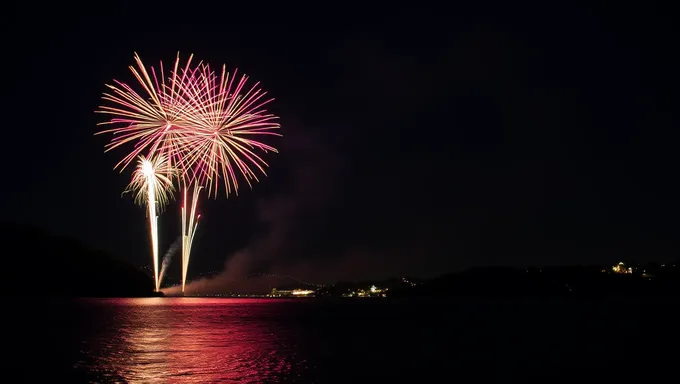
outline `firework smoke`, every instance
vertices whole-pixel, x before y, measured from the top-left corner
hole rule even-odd
[[[161,269],[159,275],[159,286],[161,285],[166,272],[171,262],[174,255],[180,247],[182,238],[180,235],[171,245],[167,251],[163,258]]]
[[[187,200],[186,187],[184,190],[182,211],[182,233],[181,237],[182,241],[182,292],[185,292],[186,279],[188,271],[191,249],[193,243],[195,232],[198,226],[198,220],[200,219],[200,215],[196,215],[196,211],[198,199],[200,193],[201,187],[194,184],[191,206],[188,218],[187,215]]]

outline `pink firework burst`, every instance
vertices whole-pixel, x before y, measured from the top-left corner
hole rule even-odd
[[[102,99],[111,105],[103,105],[95,112],[112,116],[110,120],[97,124],[101,125],[110,125],[114,127],[95,133],[100,134],[110,133],[114,135],[110,143],[106,145],[106,152],[125,145],[133,145],[133,149],[114,166],[122,171],[136,158],[145,152],[150,156],[161,155],[167,157],[168,161],[175,164],[180,162],[179,138],[183,129],[180,125],[184,118],[192,113],[188,110],[191,106],[186,100],[184,89],[193,82],[199,81],[195,75],[198,67],[192,69],[190,64],[194,55],[190,56],[184,68],[180,69],[180,57],[178,53],[173,69],[166,78],[163,63],[160,61],[158,74],[154,67],[146,68],[138,54],[134,54],[137,66],[129,67],[143,92],[139,92],[127,84],[114,79],[114,85],[107,85],[110,92],[104,93]]]
[[[223,180],[227,196],[231,193],[238,193],[240,174],[252,188],[252,181],[258,181],[258,172],[266,176],[265,168],[269,165],[255,151],[268,152],[278,152],[276,148],[257,140],[264,136],[282,136],[277,131],[280,127],[277,116],[266,111],[265,106],[274,99],[266,98],[267,93],[259,88],[259,82],[247,87],[248,77],[244,75],[230,74],[223,65],[221,74],[214,73],[207,64],[201,64],[198,77],[200,81],[189,81],[185,90],[191,106],[186,109],[192,112],[187,117],[187,126],[181,139],[183,154],[182,168],[190,170],[193,182],[206,186],[209,195],[217,196],[219,183],[219,178]]]
[[[145,152],[150,156],[164,156],[172,166],[179,169],[184,182],[207,187],[209,196],[218,194],[219,179],[223,179],[227,195],[238,192],[240,175],[244,177],[249,186],[258,179],[258,173],[266,175],[265,169],[268,165],[256,151],[267,152],[278,152],[274,147],[257,140],[263,136],[281,136],[277,131],[280,127],[276,116],[266,111],[264,107],[274,99],[266,98],[267,93],[259,88],[259,83],[247,87],[248,77],[244,75],[238,76],[236,70],[232,76],[223,65],[221,74],[216,74],[208,64],[199,63],[191,67],[193,54],[181,69],[179,53],[173,68],[166,79],[161,61],[158,73],[152,66],[147,70],[139,56],[135,54],[136,67],[129,67],[144,92],[138,92],[125,83],[115,81],[115,85],[107,85],[112,93],[104,93],[103,100],[113,104],[102,106],[97,112],[113,116],[110,120],[102,123],[115,126],[96,134],[111,133],[115,136],[106,147],[106,151],[126,145],[133,145],[133,149],[116,164],[116,168],[124,169],[137,157]]]

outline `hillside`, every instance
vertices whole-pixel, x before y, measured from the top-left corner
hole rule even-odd
[[[3,261],[2,296],[68,296],[91,297],[133,297],[153,295],[153,283],[151,279],[131,265],[117,260],[104,253],[88,249],[74,240],[55,236],[39,229],[7,223],[0,223],[0,239],[3,245],[0,255]]]

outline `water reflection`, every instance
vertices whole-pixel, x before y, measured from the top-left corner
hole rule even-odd
[[[285,378],[287,383],[307,368],[305,361],[295,354],[295,333],[274,321],[279,304],[262,300],[251,302],[247,300],[172,298],[150,298],[146,299],[115,299],[98,301],[102,311],[111,313],[110,320],[97,332],[97,336],[83,343],[83,358],[77,367],[91,373],[95,381],[158,383],[178,382],[187,383],[229,382],[248,383],[275,382]]]

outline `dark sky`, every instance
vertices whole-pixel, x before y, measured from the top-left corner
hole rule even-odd
[[[680,245],[678,166],[678,67],[676,34],[670,12],[646,2],[644,8],[502,6],[429,8],[354,8],[326,5],[310,8],[256,4],[250,9],[229,2],[163,3],[155,7],[138,3],[38,7],[25,1],[10,12],[3,49],[14,70],[5,72],[2,162],[4,166],[3,219],[26,222],[81,240],[140,266],[150,261],[144,210],[121,193],[130,178],[111,169],[125,151],[102,153],[108,137],[92,136],[101,117],[94,114],[107,81],[134,81],[128,70],[136,50],[147,64],[174,60],[177,51],[217,65],[236,67],[260,82],[276,99],[271,108],[281,119],[283,138],[277,143],[282,154],[270,158],[270,177],[235,199],[200,202],[204,220],[197,234],[190,274],[226,268],[281,271],[314,281],[393,275],[433,275],[476,265],[540,265],[608,262],[620,258],[659,260],[676,256]],[[173,203],[161,217],[161,244],[165,250],[179,233],[178,206]]]

